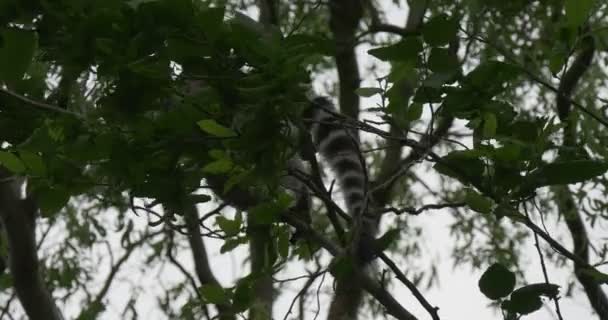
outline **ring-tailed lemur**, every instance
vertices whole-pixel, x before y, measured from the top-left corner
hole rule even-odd
[[[331,168],[342,191],[347,211],[352,219],[351,229],[353,249],[356,257],[364,262],[370,261],[375,255],[375,238],[379,217],[375,215],[367,208],[366,193],[366,182],[365,166],[359,152],[358,141],[343,124],[339,117],[335,116],[336,111],[330,100],[324,97],[309,97],[310,105],[304,113],[304,117],[310,120],[309,128],[314,146]],[[286,175],[281,184],[295,196],[296,200],[292,208],[301,213],[305,211],[310,212],[312,208],[311,201],[311,192],[305,184],[296,177]],[[230,20],[233,22],[243,24],[263,37],[267,36],[273,32],[246,15],[236,12]],[[288,170],[305,171],[306,167],[303,162],[297,155],[288,161]],[[200,88],[201,84],[194,81],[187,83],[188,94],[193,94]]]
[[[332,170],[341,189],[347,211],[352,219],[351,229],[352,233],[352,245],[357,258],[364,262],[370,261],[376,253],[374,244],[379,218],[368,209],[366,194],[366,179],[365,164],[361,157],[357,138],[351,133],[350,129],[345,127],[336,113],[335,107],[330,100],[324,97],[316,97],[311,99],[310,107],[303,116],[311,118],[310,131],[314,146]],[[301,197],[308,197],[304,193]]]

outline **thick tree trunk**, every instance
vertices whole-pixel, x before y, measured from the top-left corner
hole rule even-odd
[[[9,269],[13,277],[15,292],[30,320],[62,320],[63,318],[43,280],[37,255],[37,246],[35,236],[35,219],[36,209],[30,200],[22,200],[20,194],[21,184],[14,180],[4,168],[0,168],[0,214],[0,218],[8,241],[9,253]]]

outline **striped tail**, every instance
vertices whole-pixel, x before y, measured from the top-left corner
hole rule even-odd
[[[334,172],[338,183],[342,190],[348,214],[353,218],[352,228],[353,240],[353,246],[356,251],[356,256],[363,262],[371,261],[376,253],[374,247],[378,224],[378,217],[366,209],[366,176],[364,164],[360,155],[359,144],[355,135],[351,134],[351,129],[343,127],[340,121],[332,112],[335,108],[331,101],[324,97],[317,97],[312,99],[309,117],[312,121],[310,128],[312,139],[317,149]]]

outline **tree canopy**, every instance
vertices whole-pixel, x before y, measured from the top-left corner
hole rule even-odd
[[[556,319],[566,320],[573,300],[580,297],[596,319],[608,320],[605,228],[608,217],[608,92],[608,4],[598,0],[475,1],[420,0],[398,1],[346,0],[311,1],[73,0],[2,0],[0,8],[0,319],[316,319],[320,312],[326,319],[441,319],[454,317],[425,294],[451,275],[438,272],[438,239],[447,239],[453,267],[466,266],[481,276],[470,278],[498,319],[541,318],[545,305]],[[345,213],[343,199],[324,160],[316,156],[306,129],[311,120],[304,115],[312,92],[329,96],[339,108],[338,120],[360,143],[361,161],[365,162],[369,209],[382,214],[380,233],[374,247],[378,258],[366,266],[348,256],[354,220]],[[311,219],[293,214],[294,196],[281,185],[288,173],[310,188],[314,201]],[[293,172],[292,160],[305,159],[309,170]],[[208,244],[219,248],[220,255],[212,254]],[[465,299],[455,289],[452,300]],[[233,252],[239,261],[224,258]]]

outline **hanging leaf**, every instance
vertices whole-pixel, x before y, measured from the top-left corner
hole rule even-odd
[[[27,169],[26,168],[22,161],[16,156],[12,153],[4,151],[0,151],[0,164],[1,164],[12,173],[16,173],[18,174],[23,172]]]
[[[577,27],[583,24],[587,19],[594,4],[595,0],[565,0],[566,21],[570,27]]]
[[[214,304],[225,304],[229,302],[229,295],[223,288],[218,285],[212,284],[206,284],[201,287],[200,291],[203,298],[208,302]]]
[[[227,138],[236,137],[236,133],[231,129],[224,126],[218,123],[212,119],[208,119],[204,120],[201,120],[196,123],[202,130],[211,135],[222,138]]]
[[[370,97],[376,94],[380,94],[384,91],[380,88],[370,87],[360,87],[355,90],[355,92],[358,96],[365,97]]]
[[[425,23],[422,29],[422,34],[425,42],[432,46],[439,46],[447,44],[451,41],[456,38],[458,31],[458,23],[457,19],[453,18],[447,16],[442,14],[431,18],[428,22]]]
[[[10,83],[21,79],[27,70],[32,60],[37,44],[36,32],[14,28],[0,30],[0,79]]]
[[[418,55],[422,50],[422,45],[421,41],[417,38],[413,37],[409,37],[402,41],[395,44],[383,47],[376,48],[368,50],[368,54],[369,54],[383,61],[416,61]]]
[[[481,292],[490,299],[495,300],[505,297],[513,291],[515,284],[515,274],[499,263],[495,263],[486,270],[481,277],[478,283]]]

